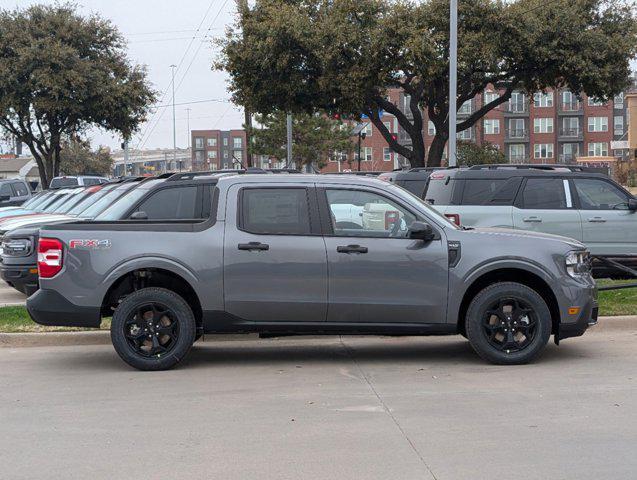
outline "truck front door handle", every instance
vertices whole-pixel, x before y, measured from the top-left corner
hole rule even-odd
[[[524,222],[531,223],[541,223],[542,221],[543,220],[539,217],[533,216],[529,217],[525,217],[523,220]]]
[[[603,223],[607,220],[601,217],[591,217],[593,218],[588,218],[588,222],[595,223]]]
[[[368,252],[368,248],[358,245],[348,245],[346,246],[337,246],[337,252],[342,253],[358,253],[362,254]]]
[[[247,243],[242,243],[238,244],[238,249],[241,250],[246,250],[250,251],[255,250],[264,251],[269,250],[269,245],[258,242],[251,242]]]

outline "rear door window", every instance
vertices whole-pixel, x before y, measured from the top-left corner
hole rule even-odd
[[[565,191],[564,180],[560,178],[528,178],[522,193],[522,208],[527,209],[564,209],[572,207],[570,198],[567,199]]]
[[[147,220],[181,220],[194,219],[199,217],[199,215],[196,201],[197,197],[197,186],[184,186],[180,187],[165,188],[153,194],[140,205],[136,210],[146,213]]]
[[[280,234],[307,235],[311,234],[310,225],[309,208],[307,192],[306,188],[270,188],[264,189],[254,188],[247,188],[242,191],[240,207],[240,218],[241,228],[249,233],[262,234]]]
[[[24,183],[20,182],[16,182],[12,184],[17,196],[26,196],[30,193],[27,187]]]
[[[14,195],[13,191],[11,187],[10,183],[4,183],[0,184],[0,196],[13,197]]]

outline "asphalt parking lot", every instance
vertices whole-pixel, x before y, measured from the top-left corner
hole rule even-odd
[[[582,338],[550,346],[537,364],[505,368],[481,363],[461,337],[433,338],[332,337],[305,339],[297,338],[199,343],[181,368],[166,372],[142,373],[124,366],[110,346],[0,349],[0,477],[10,479],[61,478],[240,479],[473,479],[515,478],[526,479],[567,479],[634,478],[637,461],[633,451],[637,441],[637,323],[597,327]]]
[[[10,305],[20,305],[25,303],[26,299],[26,295],[22,294],[23,293],[17,291],[5,283],[4,281],[0,280],[0,307]]]

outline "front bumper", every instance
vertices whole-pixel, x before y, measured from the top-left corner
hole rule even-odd
[[[582,336],[590,326],[597,324],[598,318],[598,303],[592,299],[582,310],[576,321],[571,323],[560,323],[558,333],[555,337],[556,343],[567,338]]]
[[[29,296],[36,292],[39,287],[38,280],[37,265],[18,266],[6,265],[2,265],[0,268],[0,278],[17,290]]]
[[[59,293],[53,290],[40,289],[27,299],[26,306],[30,316],[38,324],[49,326],[62,326],[92,328],[99,328],[101,322],[100,307],[87,307],[75,305]]]

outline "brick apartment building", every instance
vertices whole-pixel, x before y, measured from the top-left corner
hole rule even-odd
[[[626,139],[627,125],[627,114],[624,93],[607,102],[600,102],[585,96],[579,101],[569,90],[550,90],[529,96],[521,92],[514,92],[511,99],[494,109],[468,129],[457,133],[458,140],[494,144],[503,152],[507,161],[513,163],[564,163],[591,162],[610,165],[614,160],[628,155],[628,149],[612,149]],[[361,143],[361,170],[374,171],[388,171],[408,164],[404,158],[392,151],[376,127],[367,120],[366,137]],[[500,92],[494,89],[487,90],[459,107],[458,120],[462,120],[484,104],[492,101]],[[322,171],[333,172],[357,168],[357,147],[347,160],[330,159]],[[402,130],[394,116],[384,112],[383,121],[392,134],[396,135],[400,143],[409,144],[411,140]],[[391,90],[388,97],[409,117],[409,96],[398,90]],[[427,153],[435,134],[435,127],[425,116],[425,145]]]
[[[244,130],[240,129],[226,131],[218,130],[195,130],[191,131],[191,141],[192,149],[191,153],[192,169],[194,171],[240,168],[245,163],[246,156],[246,135]]]

